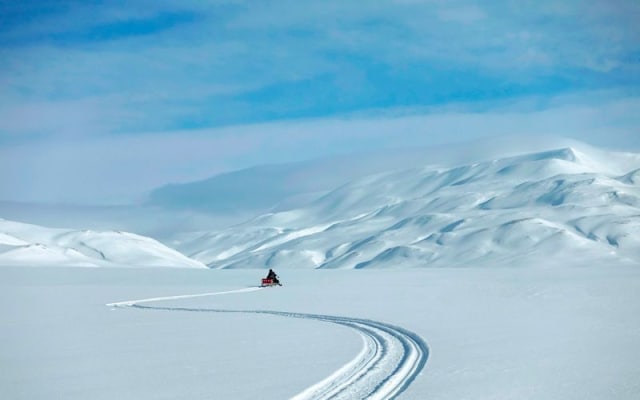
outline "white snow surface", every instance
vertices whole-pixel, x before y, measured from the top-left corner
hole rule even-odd
[[[80,231],[74,230],[49,228],[0,219],[0,265],[55,266],[151,266],[205,268],[203,264],[195,260],[191,259],[153,239],[130,233],[117,231],[108,231],[98,232],[87,230]]]
[[[367,176],[342,186],[298,208],[264,215],[224,230],[177,235],[166,243],[213,268],[330,268],[335,269],[485,266],[561,265],[596,261],[605,263],[640,265],[640,154],[608,152],[586,147],[571,147],[510,157],[449,168],[418,167]]]
[[[640,269],[633,267],[594,264],[590,266],[542,268],[461,268],[385,270],[291,270],[280,272],[283,287],[256,289],[262,272],[241,270],[105,268],[39,268],[7,267],[0,270],[0,390],[4,398],[16,400],[63,399],[248,399],[327,398],[335,388],[348,390],[337,397],[358,399],[380,386],[380,398],[393,398],[393,382],[402,382],[421,355],[392,333],[407,330],[428,344],[426,363],[397,399],[555,399],[562,400],[637,399],[640,392],[640,334]]]

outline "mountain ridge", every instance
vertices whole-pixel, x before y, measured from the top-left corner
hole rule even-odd
[[[296,209],[266,214],[225,230],[209,233],[206,240],[183,238],[172,243],[180,250],[214,268],[359,268],[440,266],[513,265],[528,260],[528,264],[571,262],[562,253],[570,254],[581,260],[598,259],[607,262],[640,262],[640,194],[640,188],[636,183],[640,156],[632,153],[590,152],[571,147],[446,168],[420,167],[371,175],[343,185]],[[237,250],[223,255],[220,242]],[[254,234],[249,242],[239,239]]]
[[[226,228],[208,231],[174,233],[164,241],[168,247],[153,239],[126,232],[47,228],[0,219],[0,265],[165,266],[224,268],[345,268],[350,269],[387,268],[578,264],[591,262],[640,264],[640,154],[608,152],[596,149],[571,146],[451,166],[415,166],[370,174],[298,201],[297,206],[265,213]],[[296,172],[298,179],[304,179],[304,170]]]

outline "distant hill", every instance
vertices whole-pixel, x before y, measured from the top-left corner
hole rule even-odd
[[[422,166],[370,175],[343,185],[289,209],[268,213],[242,224],[223,230],[179,235],[171,244],[184,253],[214,268],[370,268],[473,266],[499,265],[508,266],[574,264],[640,263],[640,154],[606,152],[591,148],[566,147],[558,149],[447,167]]]
[[[87,230],[81,231],[48,228],[0,219],[0,265],[11,266],[77,266],[96,267],[103,266],[204,268],[202,263],[190,259],[176,251],[152,239],[126,232],[112,231],[95,232]]]

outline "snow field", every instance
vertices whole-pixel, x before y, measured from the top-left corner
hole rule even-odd
[[[106,304],[110,307],[129,307],[147,310],[169,311],[174,312],[262,314],[321,321],[346,326],[360,334],[364,342],[364,346],[358,356],[340,368],[328,377],[297,394],[292,398],[299,400],[341,399],[352,399],[356,398],[382,400],[395,398],[407,389],[424,367],[428,356],[428,348],[425,342],[417,335],[404,329],[375,321],[346,317],[261,310],[235,310],[139,305],[145,303],[236,293],[245,293],[253,290],[239,289],[241,290],[195,295],[175,296]]]
[[[4,268],[0,270],[2,324],[0,358],[5,367],[0,375],[0,389],[14,399],[79,398],[194,398],[275,399],[290,398],[321,382],[363,353],[363,340],[355,330],[331,323],[274,315],[207,312],[178,312],[130,308],[112,310],[104,304],[132,299],[190,295],[248,289],[238,294],[178,298],[140,305],[192,309],[242,310],[270,310],[276,312],[323,315],[382,322],[414,331],[429,343],[429,362],[399,397],[403,399],[517,398],[522,399],[635,399],[640,391],[637,360],[640,355],[640,273],[638,269],[611,265],[518,269],[507,268],[335,271],[279,271],[285,286],[249,291],[263,275],[258,271],[150,269]]]

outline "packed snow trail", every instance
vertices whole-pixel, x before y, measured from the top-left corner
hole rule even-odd
[[[151,298],[136,300],[117,302],[106,304],[106,306],[111,307],[125,307],[132,306],[137,304],[161,301],[174,300],[190,298],[194,298],[211,296],[240,293],[256,291],[262,289],[262,287],[249,287],[249,288],[230,290],[231,291],[216,292],[196,294],[184,295],[170,296]]]
[[[199,308],[150,306],[140,304],[160,301],[248,292],[263,289],[257,287],[221,292],[152,298],[106,304],[110,307],[126,307],[149,310],[194,312],[235,313],[264,314],[294,318],[317,320],[342,325],[355,330],[361,335],[364,345],[360,353],[352,360],[323,380],[295,395],[291,400],[360,399],[370,399],[379,400],[394,399],[404,391],[420,373],[426,363],[429,353],[428,346],[420,336],[403,328],[381,322],[365,319],[326,315],[266,310],[239,310]]]

